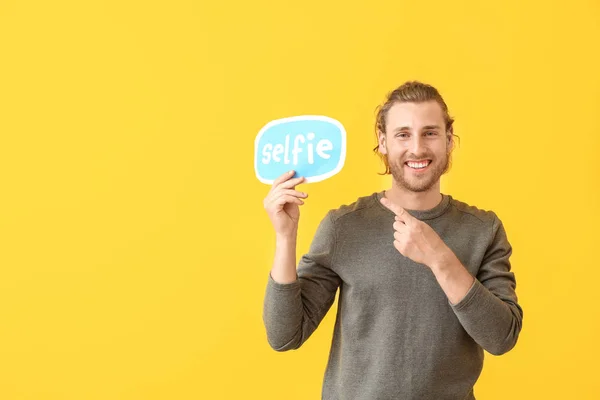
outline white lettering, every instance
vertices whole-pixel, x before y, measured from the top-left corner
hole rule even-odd
[[[298,164],[298,153],[302,152],[302,148],[299,147],[299,142],[300,140],[303,144],[305,141],[305,137],[301,134],[300,134],[295,137],[294,142],[294,147],[292,151],[293,155],[293,164],[296,165]]]
[[[313,164],[314,162],[313,149],[313,145],[314,144],[310,143],[308,145],[308,160],[309,164]],[[307,134],[307,137],[310,142],[311,141],[314,139],[315,135],[313,132],[311,132]]]
[[[318,143],[316,147],[316,151],[317,153],[321,158],[328,159],[332,156],[329,154],[324,153],[325,151],[329,151],[333,149],[333,145],[332,142],[326,139],[321,139]]]
[[[284,151],[284,146],[281,144],[276,144],[274,147],[272,155],[273,160],[276,162],[280,162],[281,160],[279,156],[279,154],[283,153]]]
[[[331,159],[331,154],[326,153],[334,149],[331,141],[327,139],[321,139],[316,145],[312,142],[315,138],[315,133],[310,132],[305,135],[301,134],[292,135],[286,135],[283,143],[268,143],[263,146],[262,153],[262,164],[268,164],[272,161],[276,163],[282,162],[283,157],[283,164],[289,164],[298,165],[299,161],[299,154],[306,152],[306,156],[309,164],[314,164],[315,160],[314,154],[316,149],[316,155],[322,159]]]
[[[271,154],[270,151],[271,151],[273,147],[272,144],[268,143],[263,147],[263,149],[262,153],[264,157],[263,156],[262,163],[265,164],[269,164],[271,158]]]
[[[284,160],[284,164],[289,164],[289,142],[290,140],[289,135],[286,135],[285,142]]]

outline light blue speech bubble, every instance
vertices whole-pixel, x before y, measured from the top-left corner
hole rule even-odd
[[[329,117],[306,115],[279,119],[267,123],[259,132],[255,140],[255,172],[258,179],[263,183],[272,184],[275,179],[286,172],[292,170],[296,171],[295,176],[304,176],[306,183],[322,181],[338,173],[343,167],[346,155],[346,131],[340,122]]]

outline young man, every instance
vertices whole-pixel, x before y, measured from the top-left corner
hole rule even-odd
[[[263,314],[269,345],[277,351],[297,349],[310,337],[332,305],[338,288],[340,292],[334,334],[322,392],[322,399],[420,399],[474,399],[473,387],[483,367],[484,350],[495,355],[506,353],[516,344],[522,325],[523,312],[515,293],[516,282],[509,260],[512,250],[502,223],[494,212],[478,209],[440,192],[440,178],[449,168],[454,145],[453,120],[443,99],[434,87],[418,82],[407,82],[392,92],[378,111],[376,126],[378,144],[376,148],[393,180],[391,189],[356,199],[354,203],[329,211],[321,222],[308,252],[301,259],[296,270],[296,240],[300,206],[308,195],[294,189],[304,178],[292,178],[293,171],[278,178],[263,202],[275,230],[277,242],[274,263],[268,278]]]

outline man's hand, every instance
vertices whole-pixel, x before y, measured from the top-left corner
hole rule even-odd
[[[300,213],[299,206],[304,204],[303,199],[307,198],[307,193],[296,191],[295,186],[304,182],[304,177],[292,178],[294,171],[289,171],[276,179],[273,184],[268,194],[264,200],[263,204],[272,223],[275,231],[278,236],[287,237],[295,235],[297,232]]]
[[[396,215],[394,225],[394,247],[403,255],[418,263],[424,264],[432,270],[438,282],[452,304],[456,304],[462,300],[474,283],[474,279],[453,252],[430,226],[414,217],[401,207],[392,203],[386,198],[382,198],[381,203]]]
[[[451,251],[435,231],[427,224],[410,215],[404,208],[392,203],[388,198],[382,198],[381,203],[396,215],[393,226],[395,231],[394,236],[394,247],[403,255],[418,263],[420,263],[432,268],[437,264],[438,260],[443,259],[447,252]]]

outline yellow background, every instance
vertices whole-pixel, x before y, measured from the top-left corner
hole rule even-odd
[[[442,179],[442,191],[478,207],[495,210],[504,222],[515,251],[512,260],[525,317],[522,334],[515,350],[501,357],[486,355],[484,371],[476,387],[477,399],[599,399],[600,305],[598,246],[600,219],[600,4],[595,0],[519,2],[437,1],[302,2],[134,1],[2,1],[0,12],[0,399],[318,399],[334,321],[333,308],[312,338],[298,352],[276,353],[268,347],[261,317],[265,285],[274,250],[274,236],[261,202],[269,187],[258,182],[253,171],[253,141],[260,128],[271,119],[317,113],[338,119],[348,131],[348,155],[344,169],[330,180],[302,186],[311,196],[302,210],[298,254],[306,251],[317,224],[327,210],[389,186],[389,178],[376,175],[382,166],[372,153],[374,109],[388,91],[410,78],[436,85],[449,104],[461,142],[455,153],[453,170]]]

